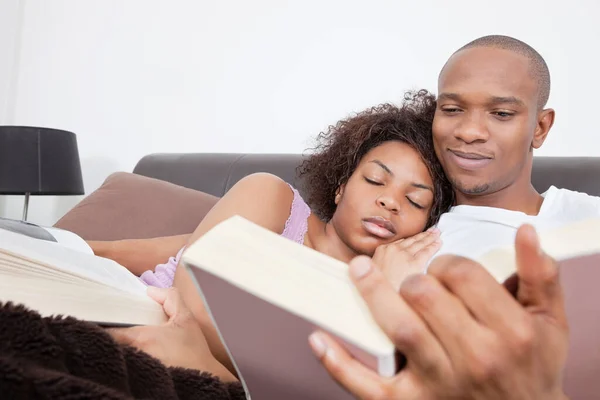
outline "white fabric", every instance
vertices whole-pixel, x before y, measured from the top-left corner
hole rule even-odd
[[[72,232],[57,228],[51,227],[43,227],[43,229],[47,230],[56,240],[60,245],[82,252],[94,255],[93,251],[86,241],[76,234]]]
[[[528,223],[533,225],[538,232],[557,227],[588,218],[600,217],[600,197],[591,196],[584,193],[561,189],[552,186],[548,191],[542,194],[544,198],[539,214],[535,216],[529,216],[522,212],[490,207],[461,205],[453,207],[450,211],[442,215],[437,226],[441,232],[442,247],[433,258],[443,254],[454,254],[466,257],[475,258],[496,247],[513,245],[517,229],[523,224]]]

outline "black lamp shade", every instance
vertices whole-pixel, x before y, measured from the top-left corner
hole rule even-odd
[[[28,193],[32,195],[84,195],[84,189],[76,136],[74,133],[62,130],[46,128],[15,126],[0,126],[0,194],[9,195],[20,195]]]

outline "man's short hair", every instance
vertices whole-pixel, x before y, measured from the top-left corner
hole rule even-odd
[[[457,50],[454,54],[469,48],[480,47],[489,47],[502,49],[512,51],[526,57],[529,62],[532,76],[537,81],[539,92],[538,104],[539,108],[544,108],[549,98],[550,90],[550,75],[548,67],[542,56],[533,48],[529,45],[517,39],[508,36],[498,35],[490,35],[481,37],[470,42]]]

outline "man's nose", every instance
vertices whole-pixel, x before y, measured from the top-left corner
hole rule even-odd
[[[466,143],[481,142],[486,142],[489,138],[489,131],[485,119],[485,115],[482,113],[472,113],[468,114],[465,114],[462,121],[456,128],[454,134],[455,137]]]

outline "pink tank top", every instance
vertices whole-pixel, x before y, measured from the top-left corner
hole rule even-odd
[[[305,235],[308,228],[308,218],[311,213],[310,208],[302,198],[296,189],[291,186],[290,187],[293,192],[293,198],[290,213],[281,236],[303,245]],[[150,286],[154,286],[164,288],[172,286],[175,273],[178,264],[185,247],[179,250],[175,257],[170,257],[167,263],[157,265],[154,270],[145,271],[140,277],[141,281]]]

